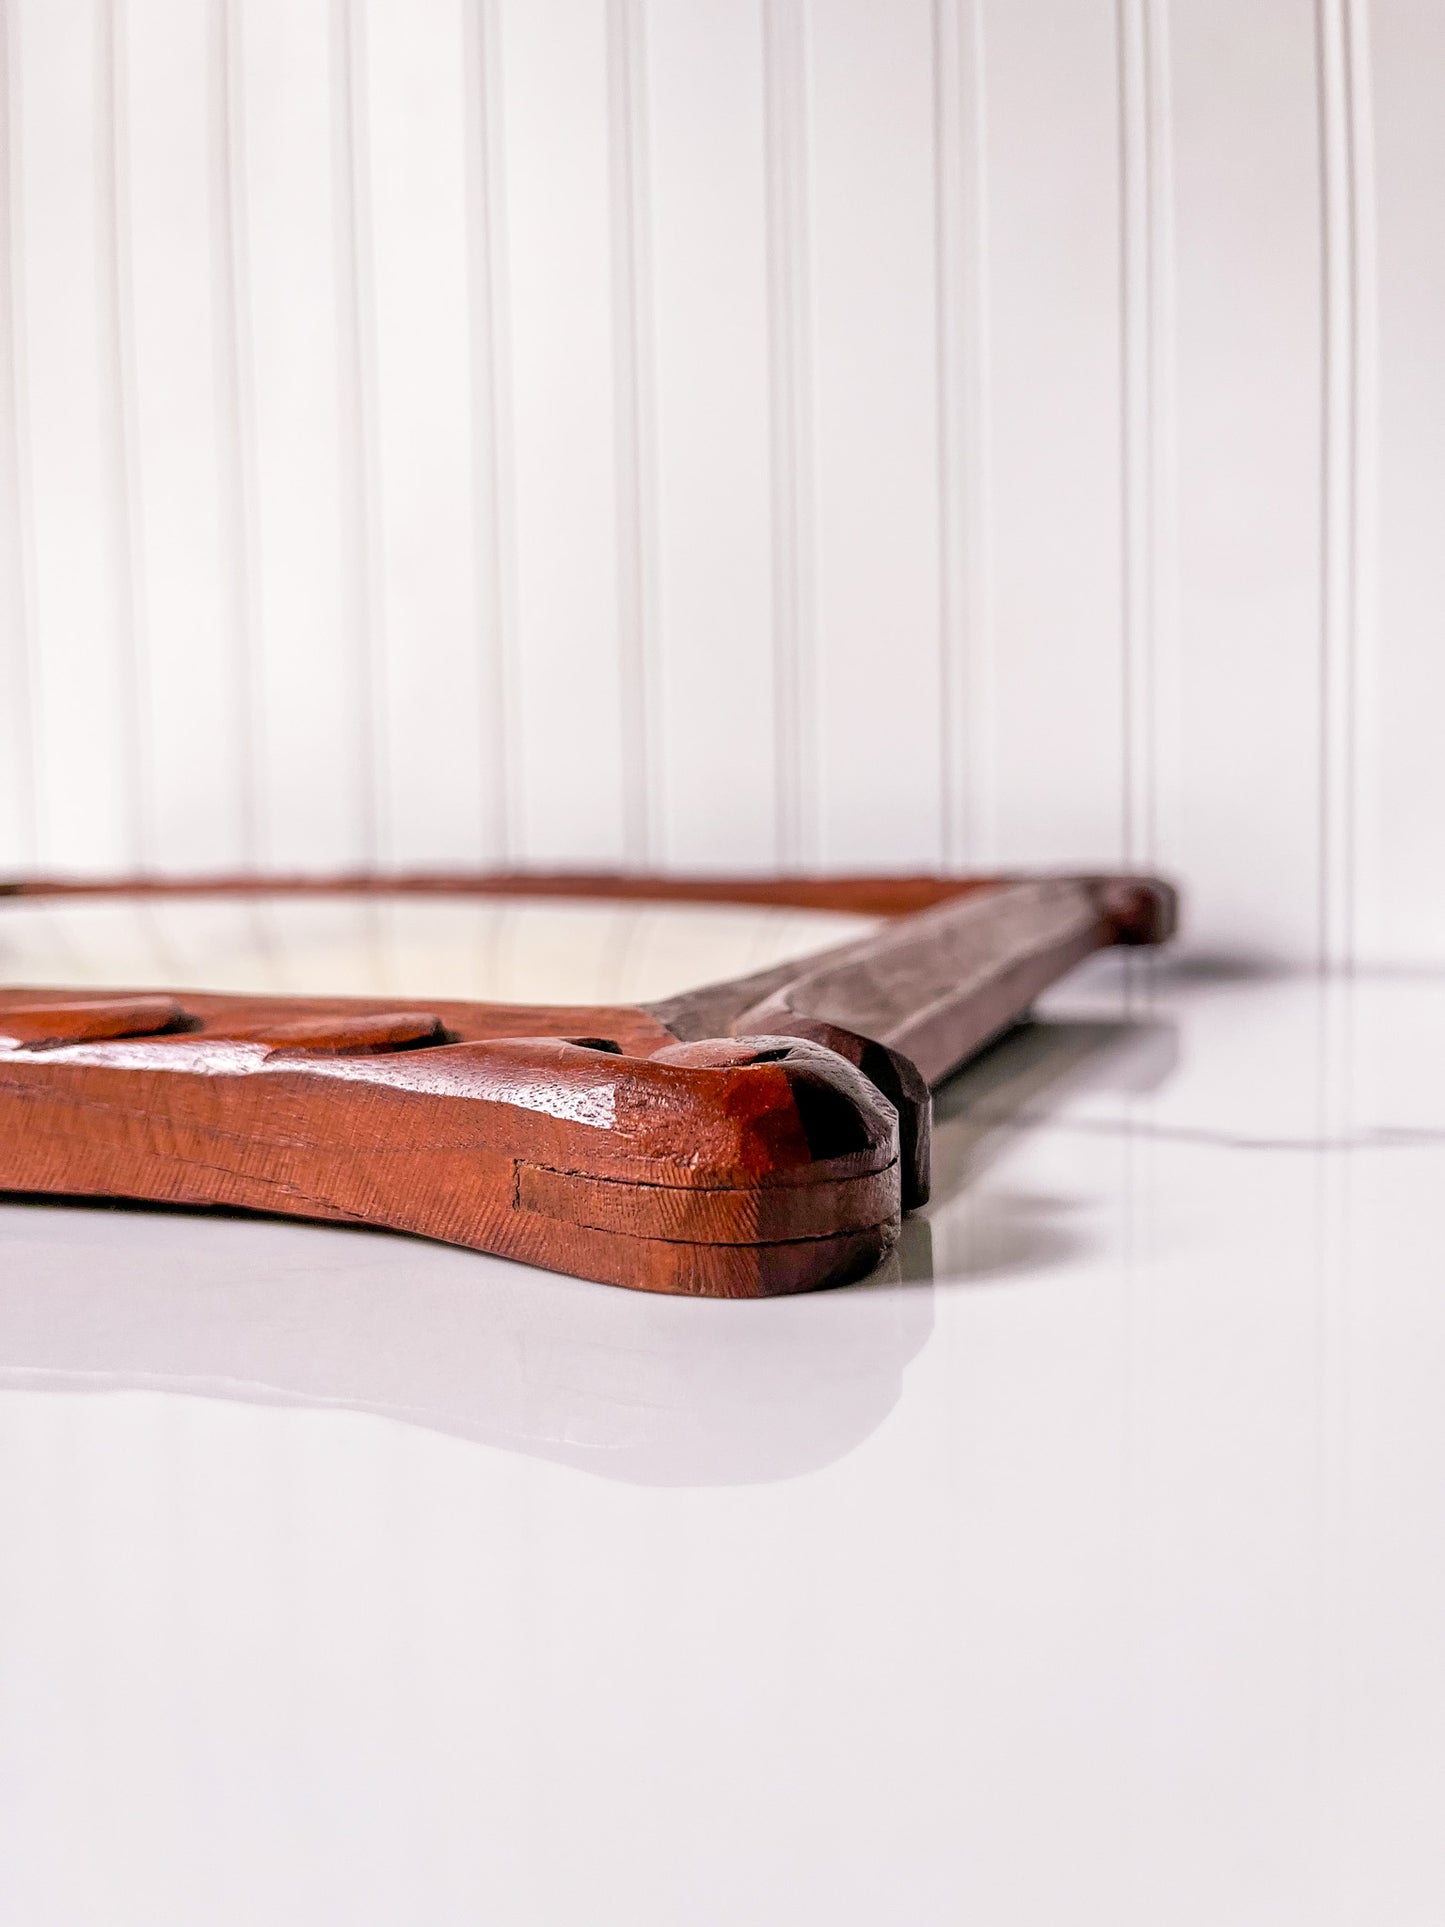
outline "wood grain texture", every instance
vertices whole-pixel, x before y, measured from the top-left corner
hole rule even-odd
[[[632,1288],[722,1297],[760,1296],[841,1282],[870,1270],[896,1237],[900,1213],[927,1197],[929,1086],[1023,1011],[1044,986],[1090,950],[1111,942],[1159,942],[1173,929],[1173,892],[1148,879],[861,879],[740,885],[740,896],[770,886],[777,900],[877,905],[892,892],[915,905],[860,941],[656,1004],[547,1006],[216,995],[166,990],[147,995],[18,988],[0,991],[0,1189],[259,1210],[407,1230]],[[510,879],[519,894],[579,893],[581,879]],[[634,894],[672,895],[678,887],[632,879]]]

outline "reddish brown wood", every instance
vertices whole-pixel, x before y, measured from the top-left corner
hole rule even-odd
[[[0,992],[0,1046],[37,1046],[115,1039],[163,1032],[182,1022],[184,1013],[174,997],[157,995],[69,998],[24,991],[17,993]]]
[[[31,878],[0,882],[0,896],[112,896],[145,893],[166,896],[287,894],[428,894],[775,906],[880,916],[905,915],[1006,880],[992,877],[882,876],[828,877],[787,876],[739,878],[667,876],[593,872],[508,871],[504,872],[289,875],[263,879],[227,874],[205,877],[126,879]]]
[[[1162,941],[1173,926],[1173,893],[1149,879],[805,879],[735,885],[632,878],[614,892],[636,898],[786,902],[855,909],[902,901],[909,908],[862,941],[652,1006],[538,1007],[439,1002],[403,1009],[373,1000],[0,990],[0,1188],[238,1207],[409,1230],[599,1280],[652,1290],[735,1297],[799,1290],[856,1277],[876,1264],[896,1235],[900,1211],[926,1196],[929,1086],[1010,1021],[1063,969],[1102,943]],[[609,894],[615,879],[481,879],[471,885],[492,894]]]

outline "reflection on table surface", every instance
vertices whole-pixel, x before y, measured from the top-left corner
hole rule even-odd
[[[14,1205],[6,1223],[10,1282],[0,1288],[0,1387],[100,1392],[141,1389],[371,1415],[641,1483],[710,1485],[792,1476],[841,1457],[879,1425],[901,1394],[903,1368],[926,1340],[932,1317],[929,1286],[903,1286],[896,1263],[858,1290],[765,1302],[759,1316],[737,1316],[737,1306],[610,1289],[422,1240],[226,1215],[101,1211]]]
[[[1098,960],[939,1098],[938,1196],[885,1276],[860,1289],[761,1306],[650,1301],[378,1234],[195,1216],[0,1206],[0,1884],[18,1921],[129,1922],[868,1922],[1204,1927],[1241,1920],[1333,1927],[1445,1919],[1437,1818],[1445,1761],[1445,1555],[1436,1523],[1445,1462],[1445,1001],[1438,978],[1321,983]]]

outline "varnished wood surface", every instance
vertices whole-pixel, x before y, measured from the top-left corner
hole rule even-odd
[[[402,894],[622,901],[632,903],[705,903],[788,907],[881,916],[906,915],[957,896],[992,887],[1000,879],[886,875],[843,877],[773,876],[736,878],[537,870],[533,871],[356,873],[320,877],[301,874],[264,878],[232,875],[114,879],[73,877],[27,878],[0,881],[0,896],[67,897],[133,895],[176,896],[320,894]]]
[[[873,1267],[896,1235],[899,1213],[927,1197],[930,1085],[1019,1014],[1063,969],[1103,943],[1160,940],[1172,926],[1173,893],[1148,879],[827,879],[806,902],[858,909],[900,893],[911,906],[865,939],[657,1004],[544,1006],[215,995],[167,989],[147,995],[26,989],[0,991],[0,1188],[256,1209],[409,1230],[636,1289],[754,1297],[844,1281]],[[510,894],[594,894],[577,880],[512,878]],[[678,901],[672,880],[630,879],[630,897]],[[778,880],[767,899],[796,904],[808,880]]]
[[[1113,927],[1097,891],[1084,882],[1057,879],[1011,885],[933,906],[886,928],[880,935],[804,963],[776,989],[743,1012],[733,1027],[742,1034],[786,1028],[793,1018],[820,1020],[855,1032],[911,1060],[929,1086],[936,1085],[1074,963],[1113,939]]]
[[[186,998],[178,1017],[163,1005],[139,1018],[118,999],[109,1023],[103,999],[41,1007],[32,993],[0,997],[0,1144],[0,1181],[11,1190],[232,1206],[390,1226],[642,1289],[737,1297],[800,1289],[871,1269],[897,1234],[897,1116],[872,1085],[834,1053],[798,1040],[776,1045],[682,1046],[640,1012],[587,1011],[624,1035],[585,1045],[543,1032],[573,1029],[574,1011],[528,1012],[532,1035],[496,1035],[514,1017],[462,1013],[308,1012],[305,1044],[289,1000],[238,1000]],[[422,1015],[447,1041],[378,1049],[387,1029],[416,1032]]]

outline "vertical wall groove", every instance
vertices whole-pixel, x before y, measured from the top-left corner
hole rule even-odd
[[[1152,865],[1156,843],[1154,763],[1155,515],[1155,298],[1154,205],[1156,194],[1152,111],[1151,0],[1119,0],[1116,12],[1119,68],[1121,497],[1122,859],[1128,868]]]
[[[957,319],[965,334],[960,356],[965,379],[962,403],[965,426],[961,508],[966,522],[961,687],[966,693],[967,707],[956,745],[962,761],[958,790],[967,839],[960,852],[972,867],[987,867],[996,860],[998,795],[996,743],[997,691],[993,583],[991,350],[992,302],[988,166],[988,125],[984,0],[964,0],[966,9],[958,39],[961,99],[971,111],[971,135],[961,143],[959,159],[964,172],[960,202],[968,298],[960,302]]]
[[[1355,955],[1358,549],[1358,316],[1357,187],[1351,16],[1354,0],[1316,0],[1320,169],[1322,350],[1321,369],[1319,876],[1318,960],[1324,968],[1350,969]]]
[[[505,202],[501,124],[501,61],[495,12],[490,0],[468,0],[463,17],[465,61],[463,77],[466,163],[468,286],[470,306],[471,445],[476,537],[475,577],[477,583],[487,707],[484,735],[488,753],[483,804],[490,859],[500,864],[513,860],[517,837],[509,742],[515,737],[515,673],[510,659],[515,635],[511,501],[511,454]]]
[[[658,854],[656,758],[651,727],[659,670],[656,641],[656,538],[649,171],[642,0],[607,0],[607,54],[615,445],[618,533],[619,638],[622,653],[623,835],[628,862],[645,868]]]
[[[763,0],[769,357],[776,786],[778,801],[778,862],[786,870],[815,862],[818,840],[814,818],[817,768],[813,737],[817,724],[815,677],[814,515],[811,288],[809,226],[806,40],[801,0]]]
[[[0,222],[0,272],[4,278],[0,312],[0,564],[4,571],[5,674],[11,694],[9,706],[13,720],[9,741],[15,761],[10,772],[19,860],[30,869],[40,865],[42,841],[37,743],[37,707],[40,691],[35,652],[33,613],[34,560],[30,499],[25,359],[21,140],[22,108],[19,36],[12,0],[0,0],[0,164]]]
[[[239,10],[236,0],[215,0],[210,17],[212,290],[217,418],[220,547],[225,584],[222,606],[223,634],[233,676],[241,857],[247,870],[260,865],[265,844],[261,805],[262,709],[256,631],[258,617],[256,440],[247,211],[245,196],[245,129]]]
[[[1166,823],[1171,829],[1178,811],[1171,790],[1183,760],[1179,728],[1182,705],[1180,690],[1181,636],[1178,503],[1177,314],[1175,288],[1176,236],[1169,0],[1144,0],[1146,115],[1149,161],[1148,249],[1149,263],[1147,320],[1150,348],[1148,540],[1149,550],[1149,701],[1146,719],[1148,750],[1148,837],[1140,859],[1153,867],[1166,864]]]
[[[1379,683],[1381,656],[1379,617],[1379,472],[1377,187],[1373,106],[1374,84],[1369,21],[1372,0],[1348,0],[1345,47],[1349,68],[1351,193],[1353,370],[1352,670],[1349,693],[1352,720],[1350,962],[1353,968],[1364,946],[1376,943],[1384,906],[1379,901],[1381,826],[1377,816],[1380,790]]]
[[[148,678],[145,654],[144,571],[136,432],[135,326],[129,217],[129,167],[125,72],[125,0],[101,0],[97,21],[96,106],[98,292],[101,306],[102,394],[110,475],[115,634],[122,680],[124,713],[116,722],[124,737],[124,795],[122,804],[131,864],[143,871],[152,867],[156,849],[149,773],[151,769]]]
[[[369,159],[366,126],[366,53],[364,15],[347,0],[332,0],[332,34],[334,248],[336,273],[342,524],[342,603],[346,650],[354,664],[352,697],[357,715],[358,842],[363,863],[373,869],[385,859],[388,822],[384,806],[384,626],[380,592],[374,301],[370,230]]]
[[[990,292],[987,253],[986,157],[987,113],[984,87],[983,0],[934,0],[935,138],[939,440],[942,847],[945,869],[986,866],[994,845],[993,695],[989,504],[989,414],[987,384]]]
[[[939,617],[940,844],[945,870],[962,868],[972,839],[963,777],[966,735],[971,708],[963,628],[968,583],[961,483],[967,443],[960,316],[964,300],[965,215],[961,203],[968,182],[964,158],[962,67],[958,0],[933,0],[935,256],[935,316],[938,399]]]

